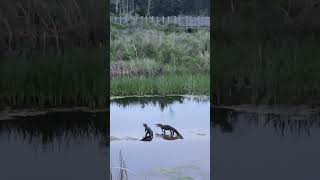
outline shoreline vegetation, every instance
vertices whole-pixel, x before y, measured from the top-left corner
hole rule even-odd
[[[37,107],[65,107],[84,106],[94,108],[106,106],[106,97],[108,86],[108,78],[106,70],[107,55],[105,53],[107,39],[105,35],[107,29],[106,24],[100,22],[107,22],[108,18],[105,14],[108,4],[102,1],[91,2],[82,0],[53,1],[47,0],[38,1],[34,0],[26,1],[19,0],[17,1],[4,1],[0,9],[0,22],[3,26],[0,31],[0,109],[8,107],[12,108]]]
[[[187,32],[183,29],[172,26],[161,27],[157,27],[147,23],[142,28],[130,27],[130,26],[114,24],[111,25],[111,58],[110,63],[111,83],[110,96],[127,96],[156,95],[160,96],[172,94],[181,95],[210,95],[210,51],[210,34],[208,30],[195,30],[192,32]]]
[[[103,59],[105,53],[100,49],[86,49],[79,48],[68,50],[65,54],[58,56],[34,56],[28,58],[17,56],[8,56],[0,61],[0,86],[1,90],[0,97],[0,107],[22,108],[31,106],[38,107],[64,107],[85,106],[93,108],[101,107],[105,107],[106,101],[107,81],[105,77],[106,76]]]
[[[217,105],[226,105],[249,104],[261,105],[296,104],[320,105],[320,76],[319,72],[320,66],[319,60],[320,54],[320,46],[319,42],[320,36],[319,30],[320,26],[320,10],[319,3],[305,0],[299,1],[291,0],[269,1],[260,1],[250,0],[242,2],[223,1],[214,3],[215,21],[215,26],[212,50],[214,56],[211,70],[212,94],[213,103]]]
[[[136,95],[134,96],[150,95],[154,95],[163,96],[172,94],[181,95],[209,95],[210,91],[209,87],[209,83],[210,79],[209,74],[202,74],[200,75],[165,75],[157,77],[147,78],[149,77],[141,77],[125,78],[125,77],[117,79],[112,79],[111,86],[111,95],[116,96],[129,96]]]

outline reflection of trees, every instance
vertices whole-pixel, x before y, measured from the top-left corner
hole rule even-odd
[[[237,112],[232,110],[211,108],[213,119],[212,117],[211,125],[214,127],[219,127],[222,132],[232,132],[237,123],[243,122],[247,122],[249,126],[269,128],[273,128],[276,132],[280,132],[282,136],[288,134],[303,135],[301,134],[311,135],[311,128],[320,128],[320,113],[309,114],[303,115],[290,115],[268,114],[251,113],[241,112]]]
[[[60,143],[63,142],[67,144],[73,139],[79,140],[83,142],[87,139],[94,139],[98,141],[102,146],[109,146],[109,140],[108,136],[109,132],[109,124],[106,112],[93,113],[81,112],[56,112],[54,113],[49,113],[45,115],[34,116],[28,117],[20,117],[15,119],[4,121],[0,121],[0,135],[7,134],[9,138],[18,138],[31,143],[35,141],[40,141],[42,145],[53,144],[56,142]]]
[[[112,103],[116,104],[117,106],[124,107],[140,106],[143,108],[146,106],[151,106],[149,105],[155,106],[159,106],[161,110],[162,111],[169,106],[175,103],[182,103],[185,101],[192,101],[198,103],[208,103],[209,99],[206,97],[193,97],[173,96],[167,96],[165,97],[132,97],[120,98],[112,99],[111,102]]]
[[[271,114],[267,114],[267,120],[265,120],[264,125],[264,127],[273,127],[276,131],[280,131],[282,135],[289,132],[289,133],[294,134],[300,135],[301,133],[305,133],[308,135],[312,134],[311,133],[311,128],[318,128],[320,127],[319,120],[319,114],[314,114],[306,116],[300,116],[299,119],[296,119],[297,116],[287,115],[288,116],[283,116]]]
[[[215,128],[219,127],[220,128],[222,132],[232,132],[233,130],[233,123],[232,121],[234,118],[232,111],[231,111],[224,109],[220,109],[212,108],[211,106],[211,117],[214,117],[212,118],[211,119],[211,126],[213,126]]]
[[[171,97],[135,97],[119,98],[111,100],[111,103],[114,103],[119,106],[122,107],[140,106],[143,108],[148,105],[152,105],[155,106],[159,105],[160,109],[163,110],[170,105],[176,103],[183,103],[185,97],[179,96],[173,96]]]

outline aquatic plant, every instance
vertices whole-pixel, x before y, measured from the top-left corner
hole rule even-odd
[[[110,178],[116,180],[128,180],[128,172],[134,174],[132,175],[136,175],[135,173],[130,170],[126,167],[126,164],[123,158],[121,150],[119,152],[119,167],[111,167],[111,169],[117,169],[117,172],[115,177],[112,176],[112,173],[110,173]]]

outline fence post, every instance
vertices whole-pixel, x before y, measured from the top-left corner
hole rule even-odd
[[[171,23],[175,25],[186,29],[194,27],[194,28],[198,28],[199,31],[202,27],[206,28],[210,27],[210,20],[212,20],[208,17],[196,16],[197,17],[183,16],[183,17],[179,15],[179,16],[168,16],[167,17],[163,16],[162,17],[156,16],[157,17],[151,16],[136,16],[132,17],[132,19],[128,16],[110,16],[110,22],[113,23],[122,25],[123,24],[129,23],[129,18],[131,21],[132,20],[133,25],[143,25],[145,21],[147,23],[151,23],[158,26],[160,23],[164,23],[161,25],[168,25]],[[140,24],[139,20],[140,21],[142,22]]]
[[[187,29],[188,17],[187,15],[185,18],[186,25],[185,23],[186,31]]]
[[[144,16],[141,16],[140,19],[140,23],[142,27],[144,24]]]
[[[136,26],[137,22],[137,18],[139,17],[136,16],[132,16],[134,17],[133,20],[133,25]]]

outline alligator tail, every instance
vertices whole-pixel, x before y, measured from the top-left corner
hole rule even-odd
[[[174,128],[175,133],[182,139],[183,139],[183,136],[175,129]]]

